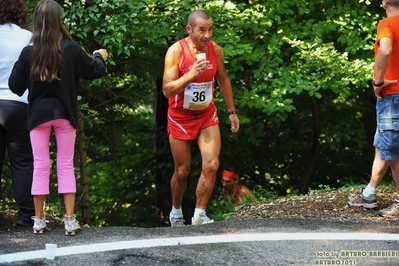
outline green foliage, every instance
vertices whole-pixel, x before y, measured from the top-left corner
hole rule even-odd
[[[208,205],[209,214],[207,215],[212,219],[213,219],[217,221],[223,221],[227,220],[234,214],[236,206],[227,201],[221,200],[212,200]]]
[[[263,201],[274,200],[278,198],[278,196],[275,191],[272,191],[261,188],[259,185],[253,189],[252,192],[255,197],[260,201]]]
[[[367,186],[367,182],[359,183],[360,182],[353,178],[344,178],[342,181],[342,186],[339,188],[344,189],[360,188],[364,188]],[[391,173],[392,172],[388,171],[385,178],[381,180],[380,184],[379,184],[378,188],[396,188],[396,186]],[[368,180],[371,178],[370,176]]]
[[[331,189],[329,185],[326,185],[320,184],[318,185],[319,189],[313,189],[309,191],[309,194],[316,194],[318,193],[331,191]]]
[[[242,35],[248,38],[240,38],[240,45],[248,45],[251,52],[239,56],[233,53],[234,59],[229,58],[228,71],[236,67],[240,68],[232,74],[237,102],[242,126],[237,136],[230,137],[227,126],[222,129],[224,140],[221,158],[223,164],[234,164],[264,188],[275,190],[280,194],[299,193],[298,186],[307,168],[312,168],[309,186],[316,186],[322,182],[336,188],[340,185],[339,176],[350,175],[363,176],[364,172],[359,173],[351,166],[343,164],[362,154],[371,154],[370,133],[365,131],[365,117],[373,108],[372,97],[365,97],[368,84],[372,74],[373,42],[378,16],[363,2],[348,4],[344,1],[303,2],[299,1],[269,1],[267,6],[262,5],[265,1],[254,1],[252,5],[236,5],[237,11],[233,13],[246,22]],[[316,154],[310,154],[311,148],[315,143],[313,139],[317,139],[318,150]],[[356,163],[361,168],[371,163],[367,159]],[[223,29],[230,32],[234,29],[233,24],[224,24],[231,29]],[[317,161],[317,165],[310,165],[314,157]],[[225,56],[229,56],[229,50],[225,48]],[[239,148],[241,143],[245,143],[245,149]],[[238,30],[237,37],[242,33]],[[225,16],[219,13],[219,17]]]

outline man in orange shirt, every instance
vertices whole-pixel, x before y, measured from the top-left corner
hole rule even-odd
[[[377,98],[376,106],[377,118],[377,128],[373,144],[376,149],[373,170],[379,175],[373,175],[368,186],[359,195],[348,202],[351,206],[363,206],[364,201],[369,201],[370,206],[377,206],[375,198],[375,190],[382,178],[389,165],[399,193],[399,82],[398,84],[399,74],[399,0],[383,0],[382,7],[386,10],[387,18],[382,19],[378,24],[377,31],[377,38],[375,44],[375,55],[374,78],[372,82],[375,95]],[[384,217],[399,217],[399,197],[397,197],[392,205],[379,211],[378,214]]]

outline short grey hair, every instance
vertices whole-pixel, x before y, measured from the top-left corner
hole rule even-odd
[[[399,0],[384,0],[385,4],[393,6],[399,6]]]
[[[188,17],[188,25],[192,27],[196,26],[195,25],[196,20],[200,18],[206,20],[207,20],[212,18],[210,14],[207,12],[203,10],[194,10]],[[399,0],[397,0],[398,1],[399,3]]]

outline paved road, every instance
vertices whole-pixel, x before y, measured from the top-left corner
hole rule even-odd
[[[61,230],[54,230],[41,235],[35,235],[30,232],[8,233],[0,233],[0,265],[99,265],[167,265],[248,265],[252,266],[263,265],[380,265],[399,265],[399,220],[383,221],[329,219],[263,219],[243,221],[217,222],[213,224],[200,226],[188,226],[184,228],[140,228],[128,227],[84,228],[76,237],[66,237]],[[56,258],[52,260],[45,259],[44,243],[54,243],[58,245]]]

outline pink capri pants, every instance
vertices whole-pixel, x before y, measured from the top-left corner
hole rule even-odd
[[[65,119],[57,119],[41,124],[30,131],[30,135],[34,160],[33,180],[31,192],[32,195],[46,195],[50,194],[50,170],[51,166],[50,161],[50,150],[49,146],[51,130],[54,128],[56,138],[57,154],[57,169],[58,193],[62,194],[67,193],[76,193],[76,181],[73,164],[75,140],[76,136],[76,129],[71,126],[69,121]]]

